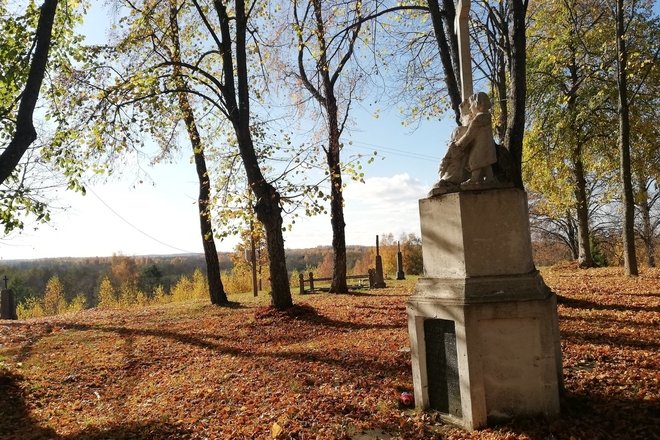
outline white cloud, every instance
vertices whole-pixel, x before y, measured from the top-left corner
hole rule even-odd
[[[418,200],[426,196],[430,186],[406,173],[385,177],[374,177],[365,179],[365,183],[352,182],[348,184],[344,193],[345,199],[346,244],[375,245],[375,235],[393,233],[396,238],[403,233],[413,232],[419,235],[419,219]],[[298,220],[293,231],[286,234],[286,248],[303,248],[331,244],[332,234],[329,216],[317,216],[312,218],[305,218]]]
[[[353,182],[346,186],[345,195],[346,203],[355,202],[373,206],[380,207],[384,204],[390,205],[409,202],[425,196],[429,189],[426,184],[417,179],[412,177],[407,173],[393,175],[389,177],[373,177],[365,179],[365,183]]]

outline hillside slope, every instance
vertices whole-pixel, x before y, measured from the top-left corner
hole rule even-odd
[[[265,297],[254,301],[245,295],[234,308],[216,308],[198,301],[143,309],[104,311],[90,310],[79,314],[18,322],[0,321],[0,439],[65,439],[276,438],[527,439],[658,438],[659,364],[657,355],[660,329],[660,271],[646,272],[637,281],[624,278],[617,270],[603,269],[577,272],[567,267],[543,273],[560,296],[560,312],[566,393],[561,421],[521,420],[492,429],[469,433],[440,424],[433,413],[422,414],[399,406],[398,394],[412,389],[405,302],[415,281],[392,282],[393,288],[339,296],[320,294],[294,298],[301,306],[286,315],[264,307]]]

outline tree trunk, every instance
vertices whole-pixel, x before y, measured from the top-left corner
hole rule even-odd
[[[508,117],[507,92],[507,86],[506,63],[504,53],[503,51],[497,51],[496,56],[496,70],[495,74],[497,78],[496,84],[494,85],[497,91],[499,113],[495,129],[500,143],[503,143],[506,137]],[[504,47],[504,37],[502,34],[501,37],[500,45]]]
[[[252,219],[250,219],[250,249],[251,253],[250,260],[251,267],[252,281],[253,296],[257,298],[259,288],[257,282],[257,262],[256,247],[254,233],[254,223]]]
[[[343,188],[340,164],[340,145],[337,109],[336,103],[333,96],[331,100],[327,100],[328,104],[329,144],[327,155],[327,160],[330,173],[331,195],[331,223],[333,234],[333,274],[330,292],[335,293],[347,293],[348,289],[346,277],[347,273],[345,231],[345,224],[343,208]]]
[[[210,208],[210,200],[211,196],[210,183],[204,152],[194,115],[187,93],[182,90],[187,90],[185,82],[181,74],[180,61],[180,50],[179,31],[176,5],[172,5],[170,9],[170,22],[172,34],[173,49],[172,54],[174,80],[178,89],[182,91],[178,92],[178,100],[191,144],[199,183],[198,208],[201,234],[205,258],[209,292],[211,303],[215,305],[225,305],[229,303],[222,283],[218,255],[215,244]]]
[[[343,188],[340,155],[341,150],[340,139],[340,127],[337,102],[334,88],[335,82],[353,51],[353,46],[359,31],[359,26],[353,29],[353,39],[335,72],[331,74],[327,51],[325,24],[321,6],[321,0],[312,0],[316,30],[315,34],[318,42],[320,55],[317,65],[317,70],[321,80],[322,91],[317,89],[308,81],[304,66],[299,51],[299,70],[306,87],[326,112],[328,136],[328,146],[326,152],[326,156],[330,180],[331,225],[333,233],[333,272],[330,293],[348,293],[347,279],[345,231]],[[302,45],[298,50],[302,50]]]
[[[570,211],[567,211],[566,216],[567,232],[567,236],[572,260],[579,260],[579,245],[575,230],[575,223],[571,214]]]
[[[16,126],[14,136],[0,156],[0,184],[4,183],[7,178],[11,175],[25,153],[37,136],[33,123],[33,115],[39,95],[46,69],[52,36],[52,30],[58,4],[58,0],[45,0],[42,4],[35,37],[36,42],[25,86],[22,93],[16,119]]]
[[[527,0],[509,1],[509,37],[511,44],[511,54],[509,62],[509,75],[510,79],[508,97],[510,113],[505,136],[504,144],[511,154],[514,164],[512,180],[517,188],[524,189],[522,178],[522,156],[525,125],[526,85],[526,26],[525,19],[527,7]]]
[[[654,229],[652,225],[649,202],[648,201],[648,195],[646,188],[642,188],[642,199],[640,205],[640,209],[642,216],[642,229],[640,235],[645,246],[646,258],[648,267],[656,267],[655,254],[655,250]]]
[[[249,185],[255,196],[256,201],[254,209],[258,219],[264,226],[269,260],[271,295],[271,305],[281,311],[293,305],[288,278],[282,229],[283,224],[279,193],[264,177],[259,165],[250,131],[249,85],[246,44],[247,22],[247,13],[244,0],[235,0],[235,12],[231,18],[222,0],[214,0],[214,7],[218,15],[221,31],[220,51],[223,61],[222,67],[224,78],[223,93],[229,118],[234,128],[241,157]],[[232,54],[232,20],[235,33],[235,66]]]
[[[619,133],[620,173],[622,185],[622,203],[624,208],[623,229],[623,252],[625,273],[630,276],[638,276],[638,271],[635,247],[634,212],[634,198],[632,184],[630,157],[630,130],[629,107],[627,92],[627,50],[625,42],[624,27],[623,0],[616,0],[616,7],[617,67],[617,75],[619,126]]]
[[[266,241],[269,260],[271,295],[271,305],[280,310],[287,309],[293,305],[289,283],[282,231],[282,223],[281,208],[279,204],[279,194],[265,179],[252,184],[257,201],[254,208],[258,219],[263,223],[266,234]]]
[[[577,64],[575,50],[572,53],[572,61],[569,67],[570,83],[569,91],[566,95],[567,101],[567,110],[570,120],[570,125],[567,135],[569,142],[573,142],[571,154],[571,161],[574,183],[574,190],[577,226],[578,246],[578,263],[580,268],[586,268],[594,266],[589,233],[589,213],[583,157],[583,142],[577,120],[577,93],[580,82],[579,73],[579,69]]]
[[[455,8],[453,0],[443,0],[443,8],[441,11],[438,0],[429,0],[427,1],[435,36],[439,51],[440,59],[444,73],[444,80],[450,100],[451,106],[454,111],[457,124],[461,126],[460,117],[460,111],[459,107],[462,100],[460,90],[460,67],[458,61],[458,42],[454,30]]]
[[[578,262],[580,267],[584,268],[593,267],[594,265],[589,237],[589,221],[588,204],[586,192],[586,180],[584,174],[584,168],[581,153],[581,145],[579,139],[573,151],[573,165],[575,184],[575,192],[577,219],[578,245]]]

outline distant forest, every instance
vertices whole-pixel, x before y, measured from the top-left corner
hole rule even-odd
[[[88,299],[88,304],[94,304],[100,281],[107,276],[116,287],[126,280],[133,279],[139,288],[145,291],[150,291],[157,285],[162,285],[166,290],[170,290],[182,276],[192,276],[193,272],[198,269],[206,273],[204,254],[182,254],[178,255],[126,256],[71,258],[58,258],[27,260],[10,260],[0,262],[0,278],[8,277],[8,287],[14,291],[18,302],[30,297],[41,297],[49,280],[56,275],[62,284],[68,301],[81,294]],[[325,257],[330,254],[330,247],[318,247],[307,249],[295,249],[287,250],[287,267],[290,273],[314,270],[321,265]],[[358,260],[370,252],[370,248],[363,246],[349,246],[347,250],[348,267],[353,268]],[[220,266],[225,275],[233,269],[234,265],[232,259],[237,257],[231,253],[220,253]]]

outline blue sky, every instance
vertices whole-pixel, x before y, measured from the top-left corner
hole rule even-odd
[[[88,186],[87,196],[60,190],[57,196],[57,205],[66,207],[53,211],[51,223],[34,228],[29,224],[24,231],[0,239],[1,259],[12,259],[81,256],[167,254],[187,252],[202,252],[196,203],[197,179],[188,151],[183,151],[174,165],[158,165],[146,169],[151,181],[135,186],[135,176],[129,175],[114,178],[107,183]],[[448,118],[442,122],[425,120],[414,131],[403,126],[397,108],[381,108],[379,118],[373,118],[374,109],[363,104],[354,107],[352,118],[356,122],[342,140],[346,146],[344,156],[378,151],[379,160],[365,167],[365,183],[349,182],[345,191],[345,207],[347,244],[374,245],[376,234],[419,232],[418,199],[423,198],[437,178],[438,163],[444,154],[453,124]],[[313,247],[332,243],[329,216],[298,219],[293,230],[285,234],[286,248]],[[83,28],[89,42],[102,42],[110,19],[97,1]],[[216,242],[220,251],[230,251],[236,243],[235,238]]]

